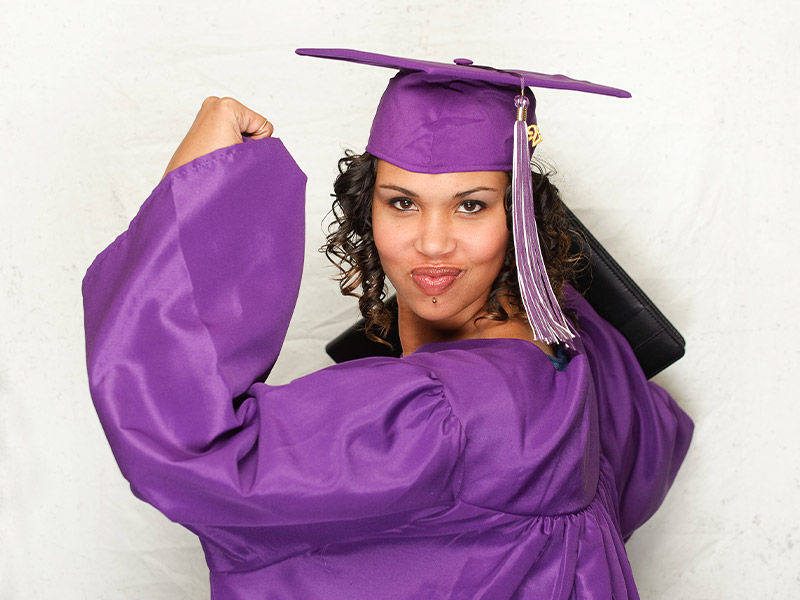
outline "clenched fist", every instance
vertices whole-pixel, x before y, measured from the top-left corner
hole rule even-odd
[[[220,98],[211,96],[204,101],[190,129],[173,156],[165,171],[165,175],[176,168],[212,151],[244,141],[243,136],[259,139],[271,136],[274,126],[264,117],[231,98]]]

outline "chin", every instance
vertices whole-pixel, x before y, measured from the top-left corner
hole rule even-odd
[[[426,321],[435,322],[446,320],[453,316],[452,311],[437,305],[441,302],[437,299],[437,303],[434,305],[430,299],[427,303],[420,303],[416,305],[410,305],[408,306],[411,312],[418,318]]]
[[[486,302],[479,299],[472,302],[467,302],[454,298],[448,298],[447,293],[436,297],[437,303],[433,302],[433,296],[426,296],[415,298],[410,301],[406,299],[398,300],[403,306],[418,319],[434,324],[439,324],[449,328],[457,328],[462,326],[468,321],[478,316],[483,310]]]

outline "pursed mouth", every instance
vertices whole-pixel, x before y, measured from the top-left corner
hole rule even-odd
[[[411,278],[424,294],[431,295],[440,294],[450,287],[463,272],[461,269],[449,267],[420,267],[411,271]]]

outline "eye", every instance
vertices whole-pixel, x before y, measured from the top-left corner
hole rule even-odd
[[[485,203],[475,200],[464,200],[460,205],[457,212],[472,214],[476,213],[480,211],[486,207]]]
[[[405,197],[393,198],[395,199],[390,200],[389,204],[399,210],[406,212],[416,210],[416,207],[414,203],[411,199]]]

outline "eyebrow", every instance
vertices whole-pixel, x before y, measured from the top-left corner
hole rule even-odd
[[[414,193],[399,186],[384,184],[378,186],[379,188],[393,190],[401,193],[410,197],[417,197],[417,194]]]
[[[495,188],[482,186],[460,192],[454,195],[454,198],[462,198],[470,195],[476,192],[484,191],[497,192],[500,191]],[[406,189],[399,186],[386,184],[382,184],[377,187],[384,189],[393,190],[410,197],[416,198],[418,195]]]
[[[500,192],[497,189],[489,187],[484,186],[480,186],[472,189],[457,193],[454,197],[457,198],[462,198],[470,195],[476,192],[485,191],[496,192]]]

